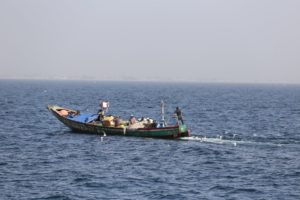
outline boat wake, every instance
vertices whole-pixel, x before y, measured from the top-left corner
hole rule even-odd
[[[223,137],[209,138],[205,136],[191,136],[189,137],[184,137],[180,138],[181,140],[196,141],[208,143],[223,144],[231,144],[235,146],[237,146],[238,143],[241,143],[241,141],[231,140],[221,138]]]
[[[279,147],[283,146],[282,144],[278,144],[262,142],[252,141],[237,140],[233,139],[223,139],[223,137],[222,136],[216,137],[197,136],[191,136],[189,137],[184,137],[180,138],[180,140],[191,141],[195,141],[207,143],[222,144],[226,144],[235,146],[240,145],[258,145]]]

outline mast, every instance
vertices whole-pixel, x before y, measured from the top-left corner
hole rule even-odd
[[[165,101],[161,100],[161,120],[165,125],[165,117],[164,114],[165,116],[164,106],[164,102]]]

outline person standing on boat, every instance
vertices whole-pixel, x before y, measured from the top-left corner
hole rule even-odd
[[[181,110],[180,111],[179,107],[176,107],[176,109],[174,113],[176,115],[177,119],[181,121],[182,124],[184,124],[184,123]]]
[[[100,106],[99,104],[100,108],[101,110],[102,108],[103,114],[108,111],[109,106],[109,102],[107,101],[100,101]]]
[[[107,101],[100,101],[100,105],[99,103],[100,108],[98,112],[98,116],[97,120],[100,121],[102,121],[104,118],[105,112],[107,112],[109,106],[109,102]]]
[[[102,121],[104,118],[104,111],[101,109],[99,109],[98,114],[97,121]]]

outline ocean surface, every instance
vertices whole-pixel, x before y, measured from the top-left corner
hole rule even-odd
[[[66,81],[25,81],[1,80],[0,88],[0,200],[10,199],[23,200],[32,199],[71,200],[122,199],[208,199],[212,200],[235,199],[279,199],[300,199],[300,85],[262,85],[167,83],[86,82]],[[160,101],[165,100],[167,121],[177,106],[182,109],[184,120],[191,130],[192,137],[175,140],[170,140],[86,134],[73,133],[46,110],[47,104],[55,104],[93,113],[98,111],[99,100],[109,100],[110,104],[109,112],[117,114],[126,119],[132,114],[160,119]]]

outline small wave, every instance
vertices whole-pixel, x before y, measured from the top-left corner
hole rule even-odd
[[[88,182],[83,185],[89,188],[105,188],[106,186],[106,184],[98,182]]]
[[[215,190],[222,191],[229,191],[234,189],[234,188],[230,186],[221,185],[218,185],[214,186],[208,189],[211,191],[213,190],[214,192]]]
[[[229,193],[233,194],[237,194],[241,193],[243,194],[248,193],[263,194],[263,192],[257,189],[253,188],[238,188],[233,190]]]
[[[6,162],[0,162],[0,166],[8,165],[8,163]]]
[[[89,178],[81,177],[80,178],[76,178],[73,180],[75,183],[82,182],[86,182],[91,180]]]
[[[67,196],[63,195],[51,195],[49,196],[48,196],[40,199],[51,200],[67,200],[72,199]]]

